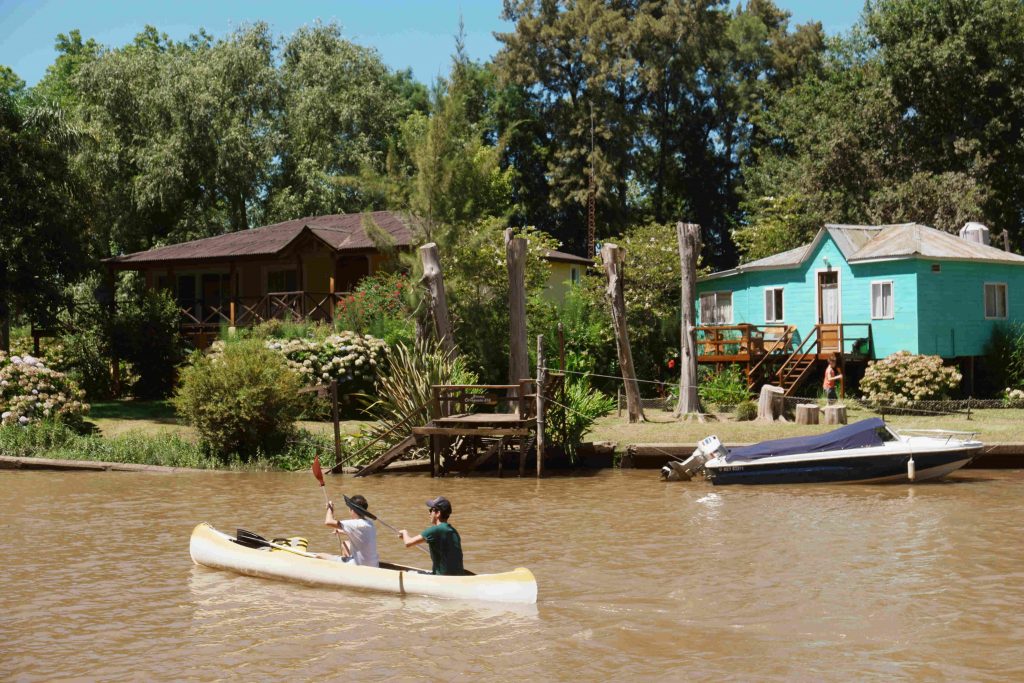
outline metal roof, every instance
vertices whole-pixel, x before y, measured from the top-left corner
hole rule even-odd
[[[590,266],[594,265],[594,260],[564,252],[553,250],[546,250],[544,258],[551,262],[557,262],[572,263]]]
[[[339,214],[301,218],[261,227],[166,246],[107,259],[112,264],[146,264],[166,262],[228,260],[235,258],[259,256],[272,256],[281,252],[291,244],[306,230],[337,252],[369,250],[377,247],[366,230],[367,221],[391,237],[395,246],[410,246],[413,242],[412,221],[398,213],[387,211],[368,213]]]
[[[961,238],[955,235],[916,223],[877,226],[826,224],[808,244],[701,278],[702,280],[719,278],[750,271],[797,268],[813,254],[826,233],[834,241],[848,263],[916,258],[976,261],[1024,264],[1024,257],[998,248]]]

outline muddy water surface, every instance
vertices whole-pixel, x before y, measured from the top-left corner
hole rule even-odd
[[[201,520],[227,531],[241,526],[265,535],[307,535],[314,549],[330,550],[334,541],[320,523],[323,498],[311,474],[176,474],[0,472],[0,535],[5,545],[0,587],[0,680],[525,680],[1024,680],[1024,471],[967,471],[939,484],[901,486],[713,488],[708,484],[660,483],[654,471],[607,471],[587,478],[433,480],[420,476],[328,480],[333,495],[361,493],[387,522],[419,531],[429,521],[422,500],[441,493],[454,501],[453,523],[463,536],[467,565],[479,573],[527,565],[539,579],[538,605],[513,607],[309,588],[195,567],[188,556],[189,533]],[[380,530],[381,557],[413,563],[426,558]]]

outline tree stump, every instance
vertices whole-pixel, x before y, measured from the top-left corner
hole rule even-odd
[[[779,414],[781,415],[783,408],[784,390],[783,388],[770,385],[765,385],[761,387],[758,403],[758,410],[757,421],[773,422]]]
[[[819,407],[815,404],[800,404],[796,406],[796,420],[797,424],[819,424]]]
[[[824,408],[825,424],[847,424],[847,410],[845,405],[831,405]]]

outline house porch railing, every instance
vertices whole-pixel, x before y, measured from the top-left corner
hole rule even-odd
[[[294,322],[306,321],[333,322],[345,299],[350,296],[350,292],[319,292],[293,291],[289,292],[272,292],[259,296],[206,299],[198,298],[179,302],[181,317],[180,327],[183,333],[192,335],[217,333],[221,327],[247,327],[275,320]]]

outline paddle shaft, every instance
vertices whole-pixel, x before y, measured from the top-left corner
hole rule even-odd
[[[351,501],[348,497],[344,497],[346,504],[362,512],[366,517],[379,522],[383,525],[397,534],[401,532],[396,528],[372,513]],[[416,547],[429,555],[429,550],[420,545],[415,546]]]
[[[340,535],[341,534],[337,534],[339,545],[341,549],[341,554],[345,556],[345,549],[344,542]],[[324,485],[321,485],[321,489],[323,493],[326,503],[330,506],[330,500]]]

